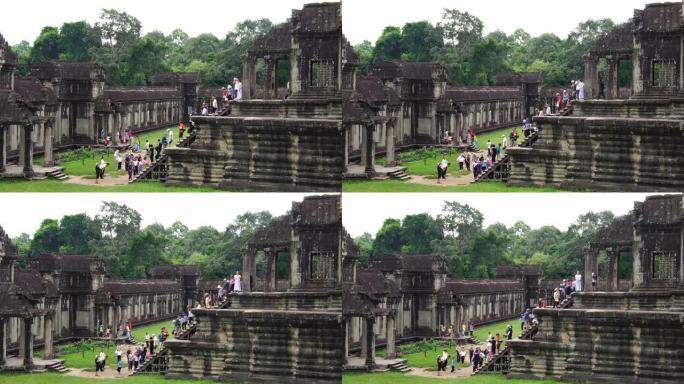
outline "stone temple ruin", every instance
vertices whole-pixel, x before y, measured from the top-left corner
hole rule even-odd
[[[197,302],[202,293],[199,289],[199,267],[178,265],[154,268],[151,279],[129,280],[106,279],[104,263],[98,257],[67,254],[44,254],[31,259],[27,268],[22,270],[16,268],[17,249],[0,227],[0,370],[24,370],[43,369],[54,357],[54,343],[65,342],[85,337],[95,337],[98,323],[104,327],[122,325],[128,320],[135,325],[143,324],[173,318],[181,311]],[[44,351],[40,359],[34,358],[33,349],[42,346]]]
[[[341,187],[342,161],[342,103],[341,95],[346,43],[342,35],[341,3],[315,3],[306,5],[300,10],[294,10],[290,19],[264,36],[257,38],[244,64],[244,100],[231,102],[229,115],[192,117],[200,128],[195,140],[188,148],[168,148],[168,185],[202,185],[228,189],[296,191],[339,191]],[[263,60],[266,69],[263,79],[258,79],[256,62]],[[288,81],[284,84],[279,81],[280,68],[287,68]]]
[[[345,287],[343,311],[346,327],[346,339],[345,344],[346,370],[371,370],[381,366],[374,352],[377,346],[385,346],[387,351],[386,359],[396,359],[396,344],[440,335],[440,328],[451,326],[458,330],[470,323],[480,325],[518,317],[525,309],[534,305],[539,297],[546,295],[539,290],[542,283],[542,271],[540,266],[502,266],[497,269],[497,279],[470,280],[448,279],[445,258],[429,255],[407,254],[388,254],[371,259],[368,269],[356,271],[356,260],[358,249],[350,247],[345,263]]]
[[[455,145],[465,145],[468,129],[480,133],[498,129],[521,125],[524,118],[533,115],[535,108],[540,106],[543,80],[541,73],[503,73],[496,76],[496,86],[477,86],[473,87],[455,86],[448,84],[447,70],[441,65],[431,62],[388,61],[375,64],[369,70],[368,76],[356,80],[357,55],[350,49],[348,64],[352,85],[345,90],[343,122],[345,130],[344,157],[347,177],[371,177],[380,172],[375,163],[375,155],[385,155],[389,166],[396,165],[396,151],[427,145],[441,145],[447,133],[453,137]]]
[[[684,195],[649,196],[644,202],[637,202],[629,215],[617,218],[612,224],[600,231],[586,252],[585,274],[598,273],[597,255],[603,250],[608,254],[608,282],[606,291],[593,291],[590,284],[587,292],[573,293],[573,307],[566,309],[534,309],[539,322],[538,333],[530,340],[516,340],[508,343],[512,351],[510,377],[527,378],[553,378],[574,381],[596,381],[632,383],[679,383],[684,373],[681,358],[684,348],[681,344],[684,337]],[[631,289],[619,292],[616,269],[619,257],[625,257],[628,252],[633,256],[632,264]]]
[[[153,77],[151,86],[137,87],[113,87],[105,85],[105,72],[98,64],[63,61],[49,61],[28,65],[26,77],[20,77],[15,74],[18,63],[16,55],[0,35],[0,177],[29,178],[41,178],[55,171],[54,151],[94,144],[103,140],[102,133],[111,138],[114,145],[119,145],[129,128],[134,134],[175,125],[181,120],[188,121],[191,113],[196,110],[199,75],[191,73],[177,73],[159,74]],[[33,157],[43,153],[44,161],[41,166],[34,165]],[[8,165],[8,160],[16,160],[17,165]]]
[[[589,100],[574,103],[571,115],[540,117],[535,119],[540,131],[537,142],[531,147],[510,149],[506,152],[511,156],[510,185],[544,185],[575,189],[634,191],[681,191],[684,185],[684,160],[681,149],[684,145],[682,114],[684,80],[682,40],[684,41],[683,22],[684,3],[657,3],[648,5],[642,10],[636,10],[631,22],[618,26],[601,40],[586,58],[585,89]],[[608,73],[605,81],[599,77],[598,61],[606,58]],[[631,62],[631,84],[622,83],[620,68],[628,68]]]
[[[346,276],[345,263],[351,240],[342,227],[341,197],[337,196],[308,196],[301,202],[294,203],[290,212],[257,231],[244,251],[243,264],[243,293],[232,293],[228,303],[222,309],[198,309],[193,311],[198,322],[196,332],[190,340],[170,340],[165,343],[169,357],[167,378],[203,378],[235,382],[340,383],[344,359],[341,348],[344,336],[342,317],[342,285]]]

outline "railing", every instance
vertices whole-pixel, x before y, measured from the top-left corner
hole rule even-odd
[[[491,166],[476,178],[473,182],[474,183],[486,181],[507,181],[510,176],[511,163],[509,155],[504,155],[502,158]],[[534,132],[527,137],[520,143],[519,147],[530,147],[538,140],[538,132]]]
[[[156,181],[166,181],[168,177],[168,158],[166,154],[161,154],[159,158],[152,164],[145,169],[129,183]],[[197,134],[188,135],[188,136],[178,143],[177,147],[183,147],[181,148],[189,147],[191,143],[195,140]]]
[[[506,374],[510,372],[511,360],[510,349],[506,347],[486,363],[474,373],[475,375],[480,374],[496,374],[501,373]]]
[[[165,373],[168,369],[169,363],[169,356],[166,348],[162,348],[159,352],[154,355],[137,369],[133,374],[136,375],[140,374],[142,375],[157,374],[161,374]]]

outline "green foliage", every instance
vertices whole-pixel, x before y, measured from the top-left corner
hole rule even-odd
[[[365,233],[360,236],[354,239],[355,244],[359,247],[360,251],[360,255],[357,262],[357,266],[362,269],[368,267],[368,261],[372,253],[373,249],[373,241],[374,243],[373,235],[369,233]]]
[[[44,219],[39,228],[36,232],[29,251],[30,256],[37,256],[46,253],[51,253],[58,252],[60,243],[59,240],[59,221],[52,219]]]
[[[58,27],[45,26],[41,31],[38,37],[37,37],[31,50],[30,61],[35,62],[58,59],[61,51],[59,31]]]
[[[499,222],[483,228],[485,218],[479,210],[456,201],[444,201],[441,214],[434,218],[426,214],[408,215],[402,220],[387,218],[374,237],[365,234],[356,240],[363,253],[371,248],[370,257],[395,252],[438,255],[446,258],[450,277],[457,278],[494,278],[496,266],[508,264],[539,264],[543,266],[545,277],[559,279],[574,275],[577,270],[583,270],[584,249],[594,237],[597,230],[613,221],[613,214],[607,211],[598,213],[590,212],[582,215],[564,232],[550,225],[534,229],[520,221],[509,227]],[[625,255],[620,265],[621,276],[631,276],[630,255]]]

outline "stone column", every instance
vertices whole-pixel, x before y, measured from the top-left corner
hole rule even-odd
[[[4,366],[6,363],[6,344],[7,346],[6,339],[5,325],[6,321],[5,318],[0,317],[0,367]]]
[[[30,371],[33,367],[33,346],[34,338],[31,330],[33,322],[33,318],[31,317],[25,319],[24,322],[22,338],[24,339],[23,364],[25,370]]]
[[[361,346],[360,355],[362,359],[366,359],[367,358],[368,346],[367,348],[368,340],[368,329],[366,326],[366,322],[365,318],[361,318]]]
[[[375,368],[375,334],[374,329],[375,317],[370,317],[366,319],[366,338],[367,336],[366,345],[366,358],[365,362],[368,369],[371,370]]]
[[[43,359],[51,359],[54,357],[53,346],[53,324],[52,315],[46,315],[44,318],[44,354]]]
[[[54,124],[52,121],[48,120],[44,125],[44,166],[49,167],[54,166],[53,141]]]
[[[609,57],[607,60],[609,68],[608,72],[608,76],[605,93],[607,99],[617,99],[619,95],[618,86],[619,88],[619,71],[618,66],[619,62],[617,58],[613,57]]]
[[[387,315],[386,318],[386,342],[387,358],[392,359],[396,358],[396,349],[395,336],[396,332],[395,327],[395,320],[393,315]]]
[[[591,99],[598,97],[598,80],[597,65],[597,61],[594,57],[589,57],[585,59],[585,70],[584,74],[585,90],[585,94],[586,98]]]
[[[583,290],[589,292],[594,290],[591,284],[591,272],[597,273],[596,268],[596,264],[597,254],[595,250],[591,249],[589,250],[585,250],[585,255],[584,278],[584,283]]]
[[[373,135],[375,129],[374,124],[367,124],[365,130],[365,140],[364,142],[366,150],[365,153],[365,173],[370,177],[375,175],[374,161],[375,153],[375,145]]]
[[[618,250],[613,248],[606,249],[608,257],[608,270],[607,287],[607,291],[613,292],[618,291],[618,277]]]
[[[351,128],[351,124],[343,124],[344,140],[344,171],[348,170],[349,158],[349,137]]]
[[[392,166],[396,165],[395,154],[395,133],[394,122],[388,122],[385,124],[386,128],[386,157],[388,166]]]
[[[344,357],[345,365],[348,361],[349,351],[349,347],[350,325],[350,319],[349,317],[345,317],[344,322],[345,326],[344,339]]]
[[[6,149],[7,143],[6,136],[7,126],[3,124],[0,124],[0,173],[4,173],[6,169],[7,157],[7,147]]]
[[[277,277],[276,268],[277,270],[276,254],[273,249],[267,248],[264,252],[266,260],[266,268],[264,288],[264,292],[276,292],[276,283]]]
[[[23,359],[25,350],[24,326],[24,319],[20,317],[17,317],[17,324],[19,328],[18,339],[18,349],[17,356],[21,359]]]
[[[33,123],[25,125],[23,130],[24,134],[22,146],[24,147],[23,156],[23,172],[25,178],[29,178],[33,177],[34,173],[33,166],[33,142],[32,138],[33,128]]]

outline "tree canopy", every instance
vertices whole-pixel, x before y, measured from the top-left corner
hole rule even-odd
[[[215,86],[224,85],[234,77],[240,77],[242,72],[242,62],[248,49],[256,37],[269,31],[274,26],[269,19],[248,19],[238,23],[232,31],[228,31],[223,39],[207,32],[191,38],[179,28],[167,35],[159,31],[153,31],[141,36],[143,24],[135,17],[127,13],[113,9],[103,9],[97,22],[92,25],[85,21],[66,22],[60,26],[45,26],[33,43],[23,41],[12,47],[17,53],[20,64],[29,64],[49,60],[70,60],[82,62],[94,62],[102,65],[105,70],[107,85],[149,85],[152,75],[167,71],[200,73],[202,84],[206,86]],[[25,74],[25,69],[21,66],[18,74]]]
[[[24,267],[29,259],[45,253],[56,252],[98,256],[104,260],[108,277],[117,278],[148,278],[153,267],[166,264],[198,264],[204,279],[223,278],[241,269],[241,252],[256,228],[269,223],[272,217],[269,212],[247,212],[237,217],[235,221],[222,231],[206,225],[192,230],[181,222],[177,222],[168,227],[156,223],[143,227],[141,214],[130,207],[113,202],[103,202],[99,213],[93,217],[84,214],[66,215],[59,219],[45,219],[33,235],[23,234],[14,239],[20,254],[19,265]]]
[[[388,25],[374,43],[365,41],[355,46],[360,58],[359,74],[364,75],[372,64],[387,60],[399,59],[413,61],[433,61],[441,64],[448,70],[451,83],[455,85],[493,85],[495,74],[508,71],[529,72],[542,72],[547,85],[555,86],[568,85],[571,80],[583,78],[583,56],[594,46],[597,39],[611,30],[615,24],[610,19],[588,20],[581,23],[564,39],[551,32],[533,37],[521,28],[509,35],[497,30],[484,36],[484,22],[475,15],[455,9],[443,9],[441,21],[434,25],[428,21],[408,22],[402,27]]]
[[[443,256],[447,259],[450,278],[494,278],[496,266],[508,264],[539,264],[543,266],[545,278],[559,278],[573,276],[577,270],[583,270],[584,256],[583,250],[593,238],[599,228],[610,223],[614,217],[611,212],[589,212],[580,216],[564,231],[550,225],[533,229],[523,222],[518,222],[510,227],[500,223],[484,226],[484,215],[478,210],[466,204],[447,201],[443,203],[441,214],[434,218],[427,214],[408,215],[403,220],[387,219],[375,235],[365,233],[355,239],[361,250],[360,266],[365,267],[374,257],[393,252],[421,253]]]

